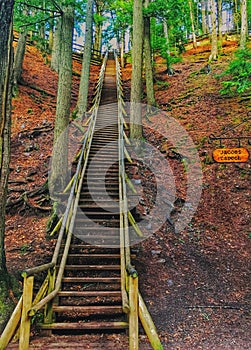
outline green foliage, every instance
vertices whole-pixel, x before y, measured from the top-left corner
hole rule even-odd
[[[240,94],[247,90],[251,89],[251,78],[250,80],[251,72],[251,49],[246,49],[244,50],[240,50],[236,51],[234,60],[231,61],[228,68],[219,76],[227,76],[228,80],[222,82],[223,88],[219,91],[223,94],[229,94],[233,95],[235,93]]]

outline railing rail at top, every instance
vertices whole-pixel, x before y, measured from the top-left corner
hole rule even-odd
[[[108,55],[106,54],[101,68],[95,96],[93,103],[89,125],[84,137],[81,153],[78,162],[77,168],[71,188],[58,237],[51,262],[24,271],[22,275],[24,279],[23,288],[23,294],[3,332],[0,338],[0,350],[4,350],[14,335],[19,325],[19,350],[28,350],[29,344],[31,317],[37,313],[41,308],[45,307],[45,311],[48,322],[51,322],[52,312],[52,301],[60,289],[72,236],[77,207],[83,180],[86,168],[92,139],[94,132],[98,110],[100,102],[106,64]],[[33,300],[33,294],[34,276],[47,270],[47,275],[35,298]],[[65,237],[66,239],[62,256],[59,254]],[[60,266],[56,272],[56,265]]]

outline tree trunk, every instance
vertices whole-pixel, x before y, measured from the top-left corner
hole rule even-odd
[[[142,109],[141,105],[142,83],[142,62],[143,40],[143,11],[142,0],[134,0],[133,11],[133,33],[132,56],[132,70],[131,93],[131,97],[130,120],[130,137],[133,139],[138,140],[142,138]]]
[[[1,0],[0,5],[1,31],[0,32],[0,92],[0,130],[0,333],[3,329],[4,323],[9,315],[10,307],[9,297],[8,293],[10,280],[7,272],[4,245],[5,219],[5,215],[7,191],[9,171],[10,155],[10,140],[11,118],[11,108],[12,86],[13,81],[12,76],[13,70],[12,23],[14,0]]]
[[[144,48],[145,68],[146,87],[147,95],[147,103],[149,107],[157,105],[156,104],[154,90],[153,77],[151,48],[150,25],[150,17],[145,17],[144,20]],[[149,4],[148,0],[145,3],[145,7],[147,8]]]
[[[53,44],[51,60],[51,69],[55,70],[58,74],[59,71],[60,61],[60,41],[61,43],[60,37],[61,39],[61,34],[62,18],[60,17],[61,18],[57,18],[55,31],[54,34]]]
[[[53,46],[53,40],[54,40],[53,36],[54,30],[54,22],[53,13],[52,11],[50,15],[51,19],[49,21],[49,27],[50,25],[49,32],[49,48],[50,52],[52,52]]]
[[[211,45],[211,53],[209,58],[209,62],[211,62],[213,60],[217,60],[218,52],[217,32],[217,11],[216,4],[215,0],[210,0],[211,10],[211,18],[212,26]]]
[[[124,52],[125,46],[125,31],[126,30],[122,29],[121,34],[121,41],[120,45],[121,43],[120,50],[120,57],[121,67],[124,68],[125,66]]]
[[[240,15],[238,7],[239,1],[240,0],[234,0],[234,20],[235,28],[238,35],[240,30],[239,25]]]
[[[101,51],[102,39],[102,26],[103,24],[99,22],[99,23],[96,24],[95,31],[95,35],[94,50],[99,51]]]
[[[239,43],[240,49],[244,50],[246,48],[247,34],[247,0],[242,0],[241,5],[241,28],[240,45]]]
[[[14,61],[14,85],[15,87],[21,82],[22,70],[25,53],[26,46],[26,42],[27,32],[26,28],[24,28],[26,29],[19,33],[19,38],[16,50]]]
[[[222,32],[223,21],[222,14],[222,0],[218,0],[218,27],[219,45],[221,49],[222,47],[222,41],[223,43]]]
[[[201,3],[201,7],[202,23],[202,32],[203,34],[207,34],[208,32],[207,20],[206,9],[206,0],[202,0]]]
[[[193,46],[196,50],[197,46],[197,43],[195,31],[194,19],[194,15],[193,10],[192,1],[190,0],[189,1],[190,17],[192,30]]]
[[[163,27],[166,44],[166,50],[164,54],[165,54],[166,64],[167,69],[166,71],[168,75],[173,75],[173,71],[171,63],[171,56],[170,47],[169,32],[167,22],[164,18],[163,23]]]
[[[97,0],[95,1],[96,7],[96,12],[95,10],[97,17],[97,21],[95,24],[94,46],[94,50],[101,51],[102,39],[102,31],[103,21],[101,21],[101,18],[104,6],[104,2],[102,1],[97,1]]]
[[[73,37],[74,15],[74,9],[70,6],[68,6],[63,9],[62,20],[61,41],[59,79],[58,84],[57,101],[56,116],[54,132],[54,138],[52,160],[50,179],[49,186],[50,184],[50,192],[53,197],[57,198],[57,194],[63,191],[66,185],[68,169],[68,129],[70,113],[71,99],[72,73],[72,43]]]
[[[88,107],[88,92],[89,86],[90,66],[91,58],[92,40],[92,36],[93,14],[93,8],[94,0],[88,0],[87,3],[86,25],[85,38],[85,42],[83,56],[83,60],[82,67],[80,84],[79,91],[77,106],[77,116],[81,118],[84,117]]]

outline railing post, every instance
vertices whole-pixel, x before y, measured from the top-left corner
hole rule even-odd
[[[44,314],[44,323],[45,323],[49,324],[53,322],[53,299],[52,300],[46,304]],[[49,268],[48,275],[48,281],[49,279],[48,286],[48,290],[47,294],[50,294],[54,289],[55,284],[56,270],[54,266],[53,271],[50,269]],[[48,332],[48,335],[50,335],[50,332]]]
[[[138,350],[138,276],[136,275],[130,275],[129,278],[129,305],[130,309],[129,316],[129,350]]]
[[[35,276],[24,276],[23,297],[23,301],[22,314],[20,328],[19,350],[28,350],[29,346],[30,330],[31,319],[29,315],[28,316],[28,312],[32,306],[33,291],[34,277]]]

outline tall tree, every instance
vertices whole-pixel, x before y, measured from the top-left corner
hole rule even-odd
[[[241,3],[241,28],[240,45],[240,49],[242,49],[244,50],[246,46],[247,36],[247,0],[242,0]]]
[[[193,46],[195,48],[197,48],[197,41],[195,32],[195,28],[194,13],[193,4],[192,0],[188,0],[190,12],[190,17],[192,30]]]
[[[103,15],[103,11],[105,4],[103,0],[95,0],[95,9],[96,7],[94,19],[95,25],[95,36],[94,45],[94,50],[100,51],[101,50],[102,42],[102,28],[104,19]]]
[[[51,68],[57,72],[57,73],[59,72],[60,62],[60,57],[61,33],[62,23],[61,25],[62,18],[57,18],[56,23],[56,25],[53,38],[53,42],[51,60]]]
[[[208,24],[207,17],[207,0],[201,0],[201,13],[202,19],[201,17],[202,25],[202,32],[203,34],[207,34],[208,32],[208,27],[207,22]]]
[[[130,135],[132,139],[139,140],[142,136],[142,110],[141,106],[142,84],[142,62],[143,40],[143,9],[142,0],[134,0],[133,11],[133,29],[132,64],[132,69],[131,92],[131,97],[130,120]]]
[[[0,300],[3,302],[0,302],[0,332],[2,331],[5,321],[8,316],[9,309],[10,307],[8,293],[10,280],[7,272],[4,245],[5,219],[5,215],[7,191],[10,157],[10,139],[11,117],[11,100],[12,82],[13,60],[12,37],[12,24],[14,0],[0,0],[0,16],[1,20],[0,29],[0,91]]]
[[[222,47],[223,38],[222,37],[223,18],[222,15],[222,0],[218,0],[217,4],[218,6],[217,5],[218,10],[217,14],[218,22],[218,40],[220,48]]]
[[[92,36],[93,28],[92,30],[93,18],[93,10],[94,0],[88,0],[87,3],[86,23],[85,38],[85,43],[84,48],[82,68],[78,99],[77,104],[77,117],[83,118],[87,110],[88,104],[88,92],[89,84],[90,66],[91,60],[92,40]]]
[[[151,41],[150,22],[150,17],[145,15],[144,20],[144,47],[145,69],[146,85],[147,97],[147,102],[148,106],[155,106],[156,104],[154,90],[153,78],[152,59]],[[144,4],[145,8],[147,8],[149,4],[149,0],[146,0]]]
[[[14,62],[14,85],[17,86],[17,85],[21,80],[22,73],[22,69],[24,58],[26,46],[26,45],[27,30],[25,26],[19,34],[18,44],[16,50]]]
[[[216,1],[214,0],[210,0],[211,14],[212,31],[211,38],[211,53],[209,57],[209,62],[213,61],[211,60],[216,60],[218,55],[218,45],[217,26],[217,10]]]
[[[72,44],[73,38],[74,16],[74,9],[71,5],[67,5],[61,8],[63,9],[60,32],[61,33],[60,42],[60,62],[58,86],[56,116],[54,132],[54,138],[52,160],[50,179],[50,189],[52,194],[56,194],[64,189],[66,185],[68,168],[68,129],[70,113],[71,99],[72,75]]]

